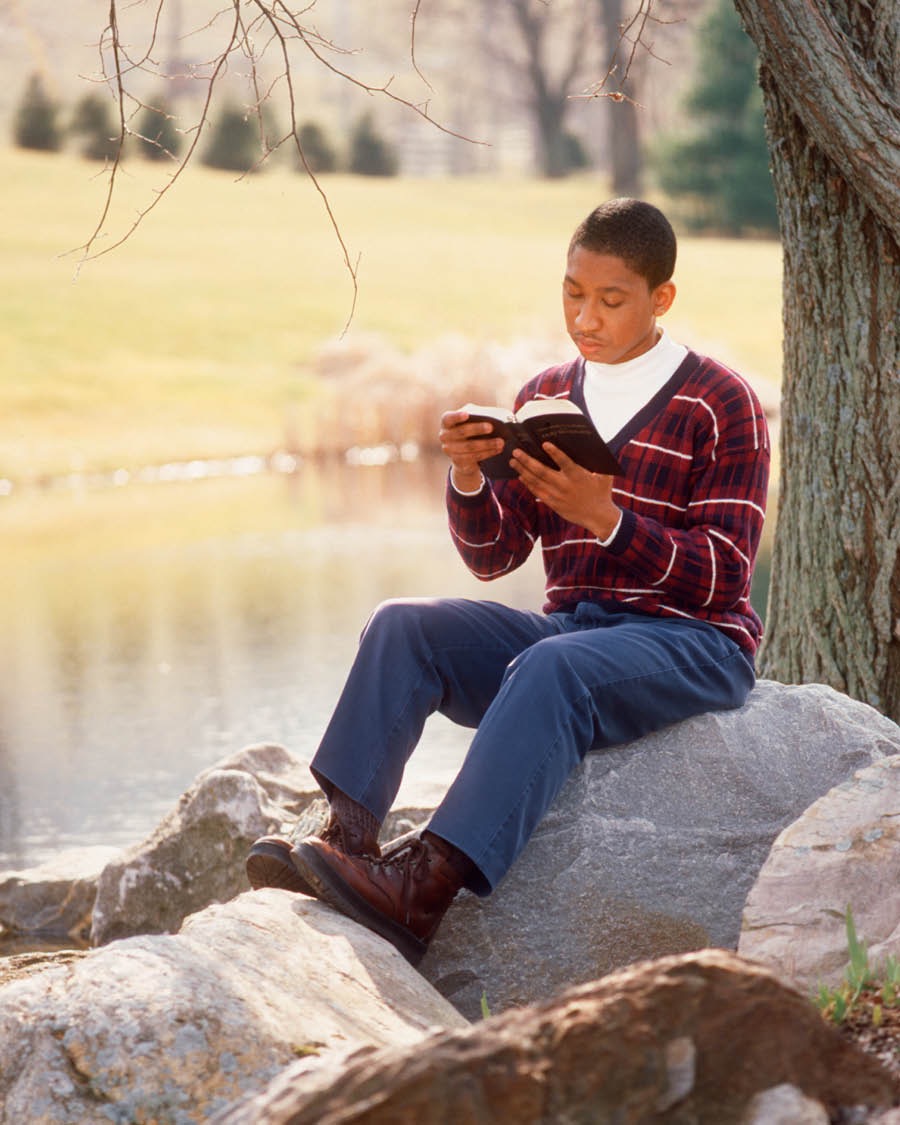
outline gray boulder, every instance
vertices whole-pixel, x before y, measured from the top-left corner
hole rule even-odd
[[[327,1065],[313,1075],[290,1067],[265,1091],[214,1117],[214,1125],[439,1125],[449,1122],[494,1125],[653,1123],[660,1125],[775,1125],[777,1121],[828,1124],[829,1113],[850,1106],[890,1105],[899,1093],[893,1077],[876,1061],[845,1041],[806,999],[769,971],[721,950],[707,950],[639,965],[567,991],[548,1002],[499,1015],[465,1031],[437,1032],[414,1047],[362,1052],[338,1068]],[[785,1104],[795,1117],[774,1116]]]
[[[175,1125],[207,1121],[216,1111],[266,1084],[299,1057],[310,1072],[330,1058],[368,1047],[414,1045],[435,1028],[461,1029],[467,1022],[387,944],[312,899],[275,890],[261,890],[192,916],[177,935],[155,935],[122,940],[89,952],[20,958],[0,980],[0,1122],[81,1125],[140,1122]]]
[[[77,942],[86,942],[90,934],[97,884],[101,872],[118,854],[118,849],[102,846],[69,849],[48,862],[28,870],[0,872],[0,926],[5,931],[4,936],[21,934],[40,935],[44,939],[67,938]]]
[[[253,840],[291,825],[319,795],[307,767],[278,745],[261,745],[247,748],[201,773],[173,810],[146,839],[126,850],[102,871],[97,886],[91,934],[94,946],[131,935],[177,931],[184,918],[212,903],[228,901],[248,886],[243,865]]]
[[[549,997],[566,986],[598,978],[627,963],[711,946],[737,947],[744,902],[778,833],[814,801],[861,767],[900,751],[900,728],[871,708],[820,684],[792,687],[761,680],[740,710],[700,716],[608,752],[591,754],[569,782],[505,880],[487,900],[463,893],[448,913],[419,970],[470,1019],[478,1017],[483,993],[493,1013]]]
[[[778,836],[745,903],[739,952],[772,966],[808,990],[821,983],[833,986],[841,982],[848,960],[846,912],[851,907],[857,935],[867,944],[870,966],[876,970],[889,956],[900,957],[900,756],[893,756],[861,770],[815,802]]]

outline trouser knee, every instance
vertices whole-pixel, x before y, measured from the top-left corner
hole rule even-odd
[[[361,642],[389,645],[402,642],[407,638],[421,632],[422,605],[416,599],[390,599],[380,603],[372,612],[361,634]]]

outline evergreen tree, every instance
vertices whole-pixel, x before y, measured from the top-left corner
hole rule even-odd
[[[669,195],[686,200],[689,221],[698,228],[738,234],[750,228],[776,232],[778,223],[764,127],[762,94],[756,79],[757,53],[754,44],[744,32],[731,0],[716,0],[699,31],[697,79],[684,104],[694,126],[686,135],[659,143],[654,156],[660,185]]]
[[[97,93],[86,93],[75,105],[71,122],[69,126],[69,132],[80,139],[80,154],[90,160],[114,160],[119,148],[119,125],[113,120],[111,100]]]
[[[309,169],[314,173],[326,173],[336,171],[338,163],[337,155],[321,127],[313,122],[307,122],[300,126],[297,132],[297,138]],[[297,156],[298,164],[302,168],[303,164]]]
[[[247,172],[257,164],[261,156],[261,150],[258,120],[234,105],[226,105],[214,126],[210,142],[202,158],[202,163],[210,167],[235,172]]]
[[[163,97],[157,100],[155,104],[144,107],[136,123],[136,130],[139,135],[138,142],[139,150],[144,157],[151,160],[163,160],[178,156],[181,150],[183,138],[177,129],[168,100]]]
[[[46,151],[57,151],[61,148],[62,138],[57,122],[59,106],[46,92],[42,79],[38,74],[31,74],[14,119],[14,139],[17,147]]]
[[[397,174],[399,162],[396,153],[386,140],[376,131],[371,113],[367,114],[359,119],[351,137],[351,148],[349,169],[352,174],[376,176],[393,176]]]

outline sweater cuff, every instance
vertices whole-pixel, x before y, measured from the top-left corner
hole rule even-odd
[[[614,533],[605,541],[600,544],[612,554],[620,555],[624,553],[630,545],[636,530],[637,518],[631,509],[622,509],[618,526]]]
[[[606,538],[598,541],[599,545],[605,548],[610,547],[614,541],[618,533],[622,523],[623,516],[623,512],[620,510],[618,519],[614,529]]]
[[[452,480],[452,470],[448,470],[446,488],[448,500],[464,506],[477,504],[483,501],[487,491],[488,482],[486,477],[482,476],[482,482],[480,488],[474,492],[463,492],[457,489]]]

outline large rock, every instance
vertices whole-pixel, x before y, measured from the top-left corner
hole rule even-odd
[[[900,922],[897,903],[900,892],[900,756],[893,756],[861,770],[818,800],[778,836],[745,903],[739,952],[777,968],[805,988],[812,989],[820,983],[835,985],[842,979],[848,960],[846,912],[851,907],[857,933],[867,943],[870,964],[874,969],[890,955],[900,958]]]
[[[292,824],[319,795],[306,766],[278,745],[261,745],[245,749],[200,774],[178,804],[148,838],[128,849],[102,871],[97,886],[91,937],[94,946],[135,934],[174,932],[186,916],[212,903],[228,901],[248,886],[243,865],[253,840]]]
[[[21,959],[21,974],[0,987],[0,1121],[5,1125],[45,1122],[61,1125],[139,1122],[173,1125],[207,1121],[217,1110],[264,1086],[299,1055],[314,1065],[365,1046],[414,1045],[435,1028],[462,1028],[466,1022],[389,945],[312,899],[275,890],[250,891],[228,905],[211,907],[187,921],[179,934],[130,938],[86,953]]]
[[[576,771],[506,879],[487,900],[464,893],[448,913],[420,969],[468,1018],[477,1018],[483,993],[493,1013],[551,996],[565,986],[597,978],[626,963],[710,946],[737,947],[745,899],[778,833],[814,801],[857,770],[885,756],[900,753],[900,728],[871,708],[820,684],[792,687],[761,680],[742,709],[697,717],[614,750],[589,755],[583,767]]]
[[[118,849],[102,846],[67,850],[41,866],[25,870],[0,872],[0,926],[4,931],[4,945],[7,934],[40,935],[44,938],[68,938],[80,942],[86,941],[90,934],[97,885],[101,872],[118,854]]]
[[[266,1090],[214,1118],[215,1125],[443,1125],[448,1122],[487,1125],[655,1123],[674,1125],[774,1125],[776,1105],[788,1103],[798,1115],[780,1121],[828,1123],[828,1112],[847,1106],[889,1105],[898,1094],[894,1079],[873,1059],[844,1041],[799,992],[780,982],[774,974],[724,951],[710,950],[639,965],[566,992],[543,1005],[507,1012],[468,1030],[437,1033],[411,1049],[397,1048],[365,1053],[337,1068],[327,1066],[313,1074],[292,1067]]]

